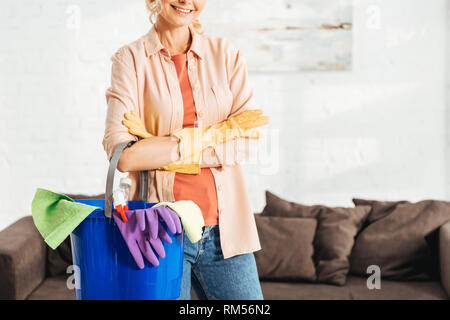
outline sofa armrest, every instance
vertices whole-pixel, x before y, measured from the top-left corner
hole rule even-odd
[[[0,299],[12,299],[17,300],[24,299],[45,279],[46,273],[46,260],[47,246],[35,226],[30,215],[19,220],[2,231],[0,233]]]
[[[440,227],[439,236],[439,253],[440,267],[441,281],[442,285],[448,296],[450,299],[450,222],[447,223]]]

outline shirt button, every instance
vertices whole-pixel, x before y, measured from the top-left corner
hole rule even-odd
[[[219,213],[220,215],[224,212],[223,211],[222,209],[219,209]]]
[[[204,116],[204,112],[200,111],[198,114],[198,118],[199,116],[200,118]]]
[[[220,185],[219,184],[217,188],[219,192],[221,189],[222,191],[222,186]]]
[[[196,66],[195,68],[195,65],[190,65],[189,68],[191,71],[195,70]]]

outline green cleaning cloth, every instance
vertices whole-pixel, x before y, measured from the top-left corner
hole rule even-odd
[[[189,200],[182,200],[174,202],[163,202],[157,203],[154,207],[162,206],[163,205],[167,206],[176,212],[178,216],[179,216],[186,234],[191,242],[195,243],[201,239],[202,235],[202,228],[204,225],[204,221],[202,213],[200,208],[193,201]]]
[[[75,202],[70,197],[47,190],[38,188],[32,202],[32,215],[35,225],[47,244],[53,249],[56,249],[70,234],[89,214],[95,210],[100,208]]]

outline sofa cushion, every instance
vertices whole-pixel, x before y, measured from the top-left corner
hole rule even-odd
[[[366,199],[356,198],[351,199],[356,206],[364,205],[368,205],[372,207],[366,220],[367,225],[376,221],[384,217],[394,210],[398,204],[406,203],[409,202],[405,200],[397,201],[381,201]]]
[[[439,244],[440,280],[444,289],[450,298],[450,222],[442,226],[441,225],[439,236]]]
[[[105,198],[105,194],[86,195],[84,194],[68,194],[62,193],[64,194],[70,198],[73,199],[103,199]]]
[[[439,254],[440,250],[439,245],[440,240],[439,237],[440,232],[440,228],[437,228],[425,236],[425,240],[427,244],[430,254],[430,261],[431,263],[428,269],[431,280],[440,281],[440,272],[441,274],[440,265],[440,259]]]
[[[354,239],[366,218],[371,208],[370,206],[344,207],[329,207],[322,205],[314,205],[308,206],[284,200],[268,191],[266,191],[266,205],[262,214],[266,216],[292,217],[303,218],[307,217],[317,219],[318,223],[314,243],[314,259],[316,267],[317,279],[320,282],[341,285],[345,284],[345,279],[350,267],[349,258],[354,243]]]
[[[68,278],[68,274],[58,276],[46,278],[46,280],[34,291],[31,294],[26,300],[75,300],[76,298],[75,289],[68,289],[66,283]]]
[[[255,218],[262,250],[255,252],[255,257],[258,269],[260,279],[280,279],[301,280],[314,281],[316,278],[314,263],[312,258],[314,253],[313,244],[317,221],[311,218],[293,218],[271,217],[261,216],[257,214]]]
[[[318,218],[318,226],[314,243],[314,259],[316,263],[316,270],[319,282],[340,285],[344,285],[346,281],[346,277],[350,269],[350,264],[349,259],[354,243],[355,238],[370,210],[370,206],[359,206],[354,208],[336,207],[325,207],[321,212]]]
[[[46,252],[46,245],[35,226],[31,216],[27,216],[17,221],[0,232],[0,299],[22,300],[26,298],[45,278]]]
[[[329,284],[317,283],[298,282],[276,281],[261,281],[261,287],[263,294],[264,300],[347,300],[351,297],[347,286],[338,286]]]
[[[65,274],[68,266],[72,265],[71,241],[69,236],[54,250],[47,245],[47,276],[54,276],[58,275]]]
[[[308,218],[314,218],[318,216],[320,212],[324,207],[323,205],[305,205],[298,203],[288,201],[277,196],[269,191],[266,190],[265,194],[266,196],[266,204],[261,215],[266,216],[290,217],[295,218],[301,217]]]
[[[365,275],[368,266],[373,265],[379,266],[381,270],[381,276],[386,279],[399,280],[430,280],[429,269],[432,265],[432,258],[424,237],[432,231],[444,224],[446,221],[450,221],[450,202],[431,200],[424,200],[416,203],[412,203],[407,201],[392,203],[372,201],[372,211],[368,214],[371,222],[358,236],[350,258],[352,274]]]
[[[282,282],[262,281],[261,283],[264,299],[271,300],[432,300],[436,299],[441,300],[449,299],[438,281],[421,282],[401,282],[386,280],[381,280],[381,289],[368,289],[366,283],[366,277],[348,276],[347,281],[345,286],[337,286],[326,284],[317,284],[297,282]]]

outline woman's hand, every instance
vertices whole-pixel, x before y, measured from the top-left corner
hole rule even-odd
[[[130,113],[127,113],[123,116],[126,118],[122,122],[123,125],[128,128],[129,133],[143,139],[148,138],[152,136],[146,129],[144,124],[138,115],[132,110]]]

